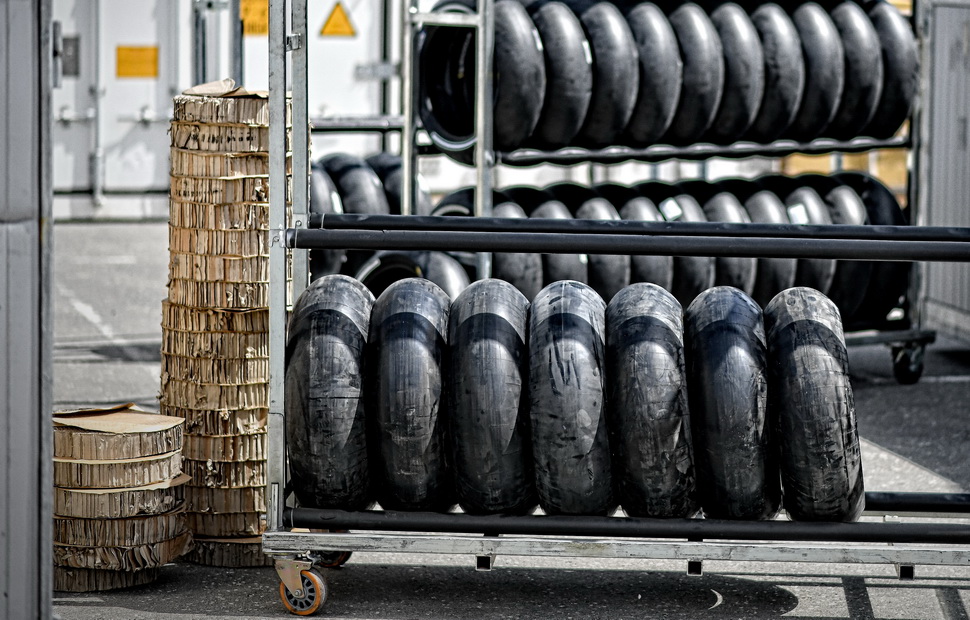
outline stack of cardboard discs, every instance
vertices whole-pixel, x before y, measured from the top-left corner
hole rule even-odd
[[[171,136],[170,251],[168,299],[163,302],[160,406],[162,413],[186,418],[183,470],[193,478],[186,486],[187,522],[197,541],[189,561],[222,566],[266,565],[259,538],[265,527],[266,437],[269,368],[268,329],[269,256],[268,101],[265,95],[248,93],[229,84],[228,89],[194,88],[175,98]]]
[[[55,413],[54,419],[54,510],[54,590],[82,592],[116,589],[149,583],[158,577],[160,567],[184,554],[191,545],[191,536],[187,529],[182,487],[189,477],[181,473],[181,451],[183,440],[183,419],[144,412],[128,404],[110,408]]]

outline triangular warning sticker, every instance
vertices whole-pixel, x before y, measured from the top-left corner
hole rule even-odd
[[[320,32],[320,36],[348,36],[352,37],[357,34],[342,3],[338,1],[323,26]]]

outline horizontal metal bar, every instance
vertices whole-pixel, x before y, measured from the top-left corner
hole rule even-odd
[[[410,21],[417,26],[441,26],[464,27],[475,27],[478,23],[479,18],[476,14],[452,12],[436,12],[432,13],[414,13],[410,15]]]
[[[312,214],[309,227],[331,230],[406,230],[488,232],[517,232],[540,233],[710,236],[763,237],[818,239],[854,239],[904,241],[959,241],[970,242],[970,227],[917,226],[829,225],[807,225],[707,222],[669,222],[622,220],[469,217],[465,216],[420,216],[341,214]]]
[[[876,564],[942,565],[970,566],[970,550],[944,547],[914,548],[904,546],[792,544],[715,543],[702,542],[544,538],[506,538],[457,535],[420,535],[349,533],[306,533],[271,532],[263,534],[263,553],[275,556],[292,556],[320,550],[444,554],[567,557],[592,557],[625,559],[702,560]]]
[[[364,116],[319,117],[310,119],[310,131],[314,133],[347,132],[367,131],[384,133],[404,130],[404,116],[368,115]]]
[[[870,330],[845,334],[845,339],[847,346],[857,346],[875,344],[931,344],[936,341],[937,332],[933,330],[914,329],[910,330],[888,331]]]
[[[366,249],[435,250],[477,252],[532,252],[574,254],[650,255],[736,257],[827,258],[887,261],[937,261],[970,262],[970,245],[965,242],[832,239],[701,237],[594,234],[453,232],[449,231],[384,231],[287,229],[286,236],[287,247],[302,249]]]
[[[772,157],[786,156],[797,153],[808,154],[822,154],[834,152],[858,152],[880,149],[908,148],[913,145],[909,136],[901,136],[886,140],[877,140],[869,138],[859,138],[847,141],[821,139],[806,143],[782,140],[767,144],[740,142],[725,146],[702,144],[681,147],[666,145],[656,145],[640,149],[628,147],[616,146],[599,149],[588,149],[569,147],[554,151],[544,151],[533,149],[523,149],[497,154],[498,162],[512,166],[526,166],[546,163],[561,164],[594,161],[601,163],[617,163],[631,160],[649,162],[655,162],[673,159],[692,160],[707,159],[713,157],[738,158],[757,156]]]
[[[908,492],[904,493],[892,492],[866,492],[865,503],[867,510],[891,513],[928,512],[956,514],[961,513],[970,513],[970,493],[940,493]]]
[[[410,513],[386,511],[363,511],[353,512],[304,508],[289,508],[284,511],[284,526],[291,527],[332,530],[338,529],[453,533],[473,533],[527,535],[603,536],[627,538],[665,538],[701,540],[815,541],[970,544],[970,525],[925,523],[839,523],[764,521],[733,521],[706,519],[655,519],[620,517],[570,516],[518,516],[502,515],[484,516],[450,513]]]

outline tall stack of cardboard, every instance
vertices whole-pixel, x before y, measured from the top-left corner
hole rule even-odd
[[[107,409],[56,413],[54,417],[54,590],[81,592],[113,589],[149,583],[157,577],[160,567],[184,554],[192,542],[187,529],[182,487],[189,477],[180,472],[184,420],[143,412],[127,404]]]
[[[204,89],[176,97],[171,128],[170,257],[168,299],[163,302],[160,412],[186,418],[184,469],[193,478],[186,487],[187,521],[198,542],[190,560],[205,564],[225,566],[265,565],[259,537],[265,527],[266,425],[268,410],[268,275],[269,267],[268,98],[230,87],[229,93]]]

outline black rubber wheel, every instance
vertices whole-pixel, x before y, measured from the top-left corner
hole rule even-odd
[[[799,6],[793,11],[792,18],[798,32],[806,67],[806,81],[800,106],[794,120],[785,133],[785,137],[796,141],[807,142],[818,138],[830,123],[839,108],[845,81],[845,63],[843,47],[837,28],[825,10],[815,2],[808,2]]]
[[[527,300],[532,300],[542,288],[542,279],[543,275],[542,256],[537,253],[494,253],[492,257],[492,276],[511,284],[523,294]],[[524,211],[519,205],[506,200],[493,206],[493,216],[503,218],[514,218],[518,219],[527,217]]]
[[[767,3],[760,6],[750,15],[760,37],[765,65],[765,94],[755,120],[745,135],[745,139],[762,143],[771,142],[784,133],[794,120],[800,106],[805,86],[805,63],[797,30],[785,10],[775,3]]]
[[[714,285],[715,277],[715,260],[711,257],[682,256],[673,258],[674,270],[671,291],[683,307],[687,306],[698,294]],[[658,182],[648,182],[635,186],[640,193],[655,203],[666,221],[699,222],[708,221],[701,206],[692,196],[682,193],[674,186]]]
[[[663,518],[688,517],[698,512],[688,406],[683,335],[682,307],[670,293],[654,284],[641,283],[627,287],[613,298],[606,310],[607,342],[606,354],[608,395],[607,410],[610,439],[614,454],[613,472],[620,504],[629,516]]]
[[[569,208],[574,219],[597,220],[619,220],[620,217],[613,205],[590,188],[570,183],[562,183],[547,187],[546,190]],[[604,300],[609,300],[618,292],[630,283],[631,260],[628,255],[589,254],[587,267],[588,283]]]
[[[741,199],[751,222],[762,224],[790,224],[785,204],[773,193],[747,180],[731,180],[719,182],[719,186]],[[758,258],[755,281],[750,295],[754,301],[763,307],[780,291],[794,286],[798,263],[797,259],[775,258]]]
[[[683,64],[683,78],[677,110],[671,123],[661,142],[679,146],[695,143],[713,123],[723,95],[725,67],[721,42],[717,32],[706,12],[695,3],[689,2],[680,6],[668,15],[669,21],[676,34]]]
[[[365,160],[378,176],[381,181],[390,210],[391,214],[401,214],[402,178],[402,161],[400,156],[386,152],[382,152],[369,156]],[[413,210],[412,215],[429,215],[432,207],[431,198],[421,175],[417,175],[415,179],[417,184],[416,201],[412,206]]]
[[[841,183],[834,178],[820,175],[801,175],[794,181],[813,187],[825,201],[833,224],[856,225],[868,225],[867,209],[860,196],[849,186]],[[840,311],[843,322],[849,323],[862,303],[871,279],[873,263],[868,261],[837,260],[835,273],[827,295]]]
[[[769,354],[769,391],[780,455],[785,509],[791,519],[814,521],[855,521],[864,509],[864,487],[859,438],[856,424],[853,395],[848,373],[848,357],[838,310],[833,303],[817,291],[806,288],[794,288],[781,292],[764,310]]]
[[[870,278],[870,284],[866,290],[865,297],[852,317],[850,322],[846,319],[846,325],[853,329],[860,327],[881,327],[886,323],[888,314],[899,305],[909,289],[913,263],[877,261],[873,263]],[[906,225],[910,223],[892,191],[875,178],[867,174],[855,172],[847,172],[835,175],[836,179],[852,188],[859,196],[865,205],[870,225]]]
[[[310,167],[309,200],[308,208],[311,214],[325,214],[343,213],[342,201],[334,186],[332,181],[321,165],[313,162]],[[310,250],[308,254],[310,275],[311,281],[327,275],[339,273],[346,254],[344,250]]]
[[[521,207],[526,214],[531,218],[572,219],[569,209],[561,202],[552,197],[549,193],[534,187],[522,186],[518,186],[503,189],[502,193]],[[543,286],[562,280],[573,280],[584,283],[588,281],[587,254],[542,254],[543,276]]]
[[[760,307],[744,293],[731,287],[715,287],[699,295],[687,308],[685,314],[685,340],[690,413],[699,500],[706,517],[726,519],[769,519],[777,513],[780,499],[778,464],[769,419],[765,336]]]
[[[724,68],[724,80],[723,95],[714,121],[704,136],[704,140],[718,144],[730,144],[741,138],[755,120],[765,93],[765,60],[758,32],[748,15],[740,6],[734,3],[726,3],[713,10],[710,16],[720,38],[723,50]]]
[[[475,282],[453,302],[449,326],[449,412],[457,494],[459,503],[465,512],[476,514],[526,514],[536,505],[531,439],[529,431],[527,326],[529,302],[518,290],[502,280],[490,279]]]
[[[889,2],[879,1],[872,5],[867,13],[878,35],[881,46],[884,79],[881,97],[875,112],[868,125],[861,133],[878,139],[887,139],[893,136],[905,120],[909,117],[919,87],[919,50],[912,27],[907,19]]]
[[[353,214],[390,214],[390,209],[382,185],[378,176],[363,159],[357,156],[343,153],[335,153],[322,158],[318,161],[333,182],[342,202],[344,213]],[[375,253],[369,250],[347,250],[341,273],[349,275],[355,274],[360,266]]]
[[[378,252],[362,266],[355,275],[375,296],[379,296],[395,282],[409,278],[424,278],[436,284],[453,300],[469,285],[470,280],[464,267],[454,258],[443,252],[388,250]]]
[[[363,392],[365,352],[374,297],[360,282],[344,275],[328,275],[314,281],[301,295],[294,306],[289,325],[286,348],[285,391],[286,426],[291,483],[300,505],[308,507],[357,510],[366,508],[373,500],[371,495],[366,425],[368,402]]]
[[[665,220],[654,203],[630,187],[613,184],[602,184],[594,187],[595,191],[608,200],[618,212],[621,219],[635,221],[661,222]],[[669,256],[635,255],[630,257],[630,283],[642,282],[655,284],[669,291],[672,287],[673,271],[673,258]]]
[[[386,510],[438,511],[447,509],[454,504],[453,480],[444,412],[439,409],[445,398],[443,374],[447,350],[448,325],[451,300],[436,284],[424,279],[413,278],[394,282],[378,298],[372,311],[370,331],[371,355],[367,385],[376,401],[370,431],[372,473],[377,501]]]
[[[463,163],[472,163],[475,138],[473,121],[475,70],[475,37],[470,29],[443,27],[426,27],[418,35],[419,91],[419,114],[432,142],[445,153]],[[494,4],[494,21],[493,147],[500,151],[515,150],[531,134],[539,119],[545,88],[545,64],[540,38],[524,7],[514,0],[500,0]],[[459,0],[448,0],[438,4],[434,10],[470,12],[474,2]]]
[[[584,123],[591,100],[593,84],[593,70],[589,44],[579,20],[570,8],[560,1],[539,1],[528,4],[528,11],[542,41],[545,64],[546,83],[542,109],[538,121],[528,141],[528,145],[549,150],[554,150],[570,144]]]
[[[530,415],[537,490],[541,507],[547,514],[592,515],[609,515],[615,508],[611,471],[611,460],[605,409],[605,302],[589,287],[576,281],[561,281],[545,287],[534,300],[530,317],[528,345],[529,353]]]
[[[760,183],[767,189],[775,193],[784,200],[790,223],[797,225],[827,225],[832,223],[828,208],[824,201],[812,187],[800,186],[790,178],[772,176],[759,179]],[[833,259],[798,259],[795,285],[813,288],[825,294],[829,291],[835,272],[837,262]]]
[[[880,100],[884,81],[882,57],[879,38],[870,20],[863,9],[855,2],[847,0],[831,11],[830,15],[839,32],[843,44],[845,63],[845,85],[838,111],[825,132],[827,136],[840,140],[848,140],[858,136],[871,120]]]
[[[757,272],[757,259],[741,257],[717,257],[715,261],[715,286],[729,286],[739,289],[747,295],[752,293]],[[707,220],[711,222],[740,223],[750,223],[750,219],[740,201],[733,194],[722,191],[712,191],[710,197],[704,197],[702,207]],[[706,183],[711,188],[716,187]]]
[[[925,345],[908,345],[906,346],[895,346],[891,348],[893,375],[897,382],[902,385],[911,385],[917,383],[923,374],[924,366]]]
[[[615,143],[627,125],[636,104],[639,85],[639,58],[632,32],[623,16],[614,4],[605,1],[587,2],[580,0],[571,0],[567,3],[578,15],[590,47],[592,58],[592,89],[590,101],[582,127],[574,139],[574,143],[593,148],[605,147]]]
[[[638,146],[648,146],[656,143],[668,130],[676,112],[681,95],[684,68],[675,32],[663,12],[653,3],[643,2],[638,4],[632,2],[625,16],[635,41],[639,60],[639,81],[636,103],[625,131],[625,141]]]

